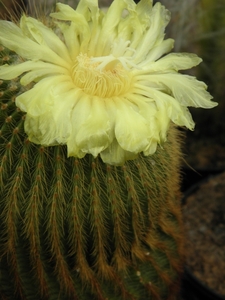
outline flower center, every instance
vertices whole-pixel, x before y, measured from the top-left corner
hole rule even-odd
[[[127,92],[131,85],[132,79],[131,72],[123,66],[123,62],[121,62],[121,58],[117,58],[112,55],[108,56],[100,57],[89,57],[85,54],[81,53],[77,58],[76,62],[72,69],[72,75],[74,84],[80,88],[86,93],[90,95],[106,98],[114,96],[118,96]]]

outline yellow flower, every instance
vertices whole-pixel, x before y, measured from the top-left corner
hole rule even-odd
[[[57,11],[49,16],[54,20],[49,27],[36,19],[22,15],[19,25],[6,21],[0,21],[0,42],[23,58],[17,65],[5,65],[0,68],[0,79],[9,80],[21,75],[21,84],[26,86],[30,83],[34,83],[31,88],[17,97],[16,104],[22,111],[26,112],[25,131],[32,142],[46,146],[62,144],[67,144],[68,156],[84,157],[88,152],[95,157],[99,154],[104,162],[118,165],[136,157],[141,152],[148,156],[155,152],[158,144],[166,140],[167,132],[170,122],[193,129],[194,123],[187,107],[192,106],[196,107],[211,108],[216,105],[207,91],[205,84],[188,75],[179,74],[178,71],[188,69],[200,63],[201,59],[195,55],[186,53],[178,54],[172,53],[165,55],[173,48],[173,39],[164,39],[164,30],[170,18],[169,12],[159,3],[152,6],[152,0],[141,0],[137,5],[131,0],[115,0],[105,13],[98,8],[97,0],[81,0],[76,10],[65,4],[57,3]]]

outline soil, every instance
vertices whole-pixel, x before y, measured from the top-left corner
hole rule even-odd
[[[221,296],[225,296],[225,172],[214,177],[210,178],[205,182],[199,185],[197,190],[192,193],[185,199],[185,203],[183,209],[186,237],[186,263],[191,272],[205,285]]]

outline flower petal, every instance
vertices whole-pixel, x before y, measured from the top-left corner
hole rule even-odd
[[[9,80],[13,79],[17,77],[25,72],[29,71],[37,66],[38,63],[39,65],[39,62],[26,61],[26,62],[14,65],[7,65],[0,66],[0,78],[5,80]]]
[[[147,121],[136,111],[133,105],[125,99],[116,98],[116,104],[117,110],[115,124],[115,135],[118,142],[121,147],[125,150],[136,153],[143,151],[148,147],[149,143],[150,134],[149,134]]]
[[[40,45],[48,47],[50,49],[60,57],[64,57],[62,58],[69,63],[71,63],[71,59],[67,48],[65,45],[60,39],[53,31],[52,29],[47,27],[41,22],[31,17],[27,17],[23,15],[20,20],[20,27],[24,34],[33,40]]]
[[[61,76],[52,76],[35,85],[32,89],[22,94],[16,98],[16,104],[22,110],[27,112],[25,123],[25,129],[28,135],[29,139],[33,142],[47,146],[59,144],[66,144],[71,135],[72,127],[72,121],[71,117],[73,108],[79,100],[81,91],[72,89],[68,85],[68,80]],[[50,86],[52,88],[46,88]]]
[[[202,60],[202,59],[197,56],[197,55],[189,53],[170,53],[160,59],[156,61],[149,62],[147,61],[142,70],[138,70],[134,73],[137,74],[150,74],[154,72],[168,72],[166,73],[173,71],[185,70],[193,67],[199,64]],[[143,64],[139,64],[140,67]]]
[[[58,10],[58,12],[52,13],[49,15],[53,18],[60,20],[67,21],[71,21],[71,23],[70,27],[67,27],[67,34],[65,35],[67,44],[70,45],[70,48],[74,48],[71,46],[71,42],[67,39],[72,36],[72,31],[70,30],[74,30],[73,35],[72,41],[75,39],[77,45],[77,38],[79,39],[80,49],[80,51],[85,51],[84,54],[87,50],[88,49],[88,45],[91,35],[90,26],[89,28],[88,20],[86,20],[85,16],[79,13],[68,5],[60,3],[57,3],[56,6]]]
[[[135,10],[133,5],[129,6],[126,9],[126,15],[122,18],[121,18],[119,23],[118,24],[117,34],[118,38],[123,40],[125,41],[129,41],[130,45],[127,52],[131,54],[126,53],[126,57],[127,55],[129,56],[134,54],[135,52],[136,47],[142,42],[143,35],[146,31],[149,25],[150,19],[150,12],[152,9],[152,1],[141,1],[136,5]]]
[[[22,63],[13,65],[6,65],[0,66],[0,78],[6,80],[10,80],[15,78],[19,76],[24,73],[29,71],[21,80],[21,84],[26,85],[31,82],[40,77],[46,76],[47,75],[60,73],[59,74],[67,73],[66,69],[56,65],[38,61],[36,62],[31,61],[27,61]]]
[[[36,144],[40,144],[44,146],[50,146],[58,144],[56,140],[56,136],[55,125],[53,120],[53,116],[50,110],[37,117],[33,117],[28,114],[26,116],[24,127],[25,131],[27,134],[30,141]]]
[[[72,61],[75,61],[80,52],[80,38],[78,26],[77,27],[76,23],[72,22],[69,24],[65,23],[57,22],[59,29],[60,29],[65,40],[65,43],[68,49]]]
[[[58,92],[55,94],[53,111],[54,111],[53,117],[56,130],[56,140],[58,144],[67,144],[67,142],[70,138],[72,134],[72,124],[75,120],[71,117],[73,113],[74,107],[76,107],[76,105],[80,100],[82,96],[82,92],[78,89],[70,89],[72,90],[61,92],[62,93]]]
[[[41,60],[53,63],[64,67],[69,68],[68,63],[64,59],[60,57],[52,50],[48,46],[40,45],[32,40],[26,36],[18,26],[11,22],[0,20],[0,43],[10,50],[15,51],[19,55],[24,58],[34,60]]]
[[[193,77],[188,75],[172,73],[167,74],[156,74],[149,76],[149,80],[154,82],[158,82],[162,84],[171,91],[173,96],[179,101],[181,105],[186,106],[198,107],[207,108],[212,108],[218,105],[216,103],[211,101],[212,97],[206,90],[207,87],[205,83],[197,80]]]
[[[88,152],[83,152],[79,145],[78,144],[76,138],[80,131],[82,131],[82,128],[91,112],[91,101],[89,97],[88,97],[83,93],[82,93],[79,99],[76,103],[71,113],[70,120],[71,118],[72,131],[70,136],[67,142],[68,154],[68,156],[72,156],[83,157]]]
[[[159,91],[156,89],[149,87],[145,87],[146,92],[148,92],[149,97],[153,98],[155,100],[155,104],[158,110],[157,117],[158,129],[158,133],[159,131],[161,136],[164,140],[168,127],[169,119],[170,119],[176,124],[180,126],[185,126],[190,129],[193,130],[194,126],[194,122],[193,121],[190,113],[187,107],[182,106],[179,102],[171,96],[163,92]]]
[[[51,111],[53,107],[54,97],[52,92],[52,88],[47,89],[47,85],[49,88],[48,82],[44,82],[44,80],[40,81],[42,82],[36,84],[33,88],[23,93],[16,98],[16,105],[23,111],[35,117],[45,113],[46,112]]]
[[[158,140],[154,139],[151,139],[149,143],[149,145],[146,150],[143,151],[144,155],[147,156],[152,155],[156,152],[158,144]]]
[[[138,155],[132,152],[127,151],[122,148],[118,143],[116,139],[114,139],[112,143],[106,149],[100,153],[101,159],[102,157],[103,162],[111,165],[115,165],[117,166],[122,165],[128,160],[132,160],[136,158],[137,158]]]
[[[147,122],[148,134],[149,136],[148,141],[148,145],[145,150],[143,150],[144,155],[150,155],[154,154],[157,148],[158,143],[166,141],[167,131],[169,126],[170,120],[167,114],[166,109],[163,111],[159,111],[154,99],[150,96],[155,96],[148,93],[148,97],[142,95],[138,93],[135,88],[135,93],[129,96],[129,101],[135,103],[138,108],[139,114],[144,117]],[[163,120],[162,124],[160,120]]]
[[[136,4],[131,0],[114,0],[110,6],[102,21],[101,31],[98,38],[98,42],[96,51],[97,53],[101,53],[101,55],[109,55],[111,52],[111,48],[113,44],[114,40],[118,39],[118,27],[121,20],[121,18],[122,14],[125,9],[129,11],[131,10],[135,10],[135,8]]]
[[[150,94],[148,92],[148,97],[145,96],[136,92],[136,90],[135,89],[135,93],[129,95],[129,101],[135,105],[138,112],[145,120],[147,124],[148,133],[149,139],[148,137],[149,143],[148,147],[150,147],[150,145],[154,140],[156,143],[160,142],[160,135],[161,129],[158,123],[157,124],[158,111],[157,107],[155,103],[155,100],[151,98]],[[166,119],[165,119],[165,125],[166,123]]]
[[[86,119],[85,119],[76,136],[76,141],[77,145],[81,148],[83,152],[90,153],[95,157],[102,151],[107,148],[112,141],[113,137],[113,132],[112,124],[110,124],[110,119],[106,110],[106,106],[103,99],[99,99],[98,97],[93,97],[91,103],[91,107],[90,112]],[[77,108],[74,109],[77,111]],[[77,127],[77,121],[76,124]]]
[[[164,30],[170,19],[170,14],[168,10],[163,6],[159,3],[157,2],[153,7],[151,12],[150,13],[150,19],[151,21],[148,30],[142,39],[142,42],[138,45],[136,49],[136,53],[135,62],[138,63],[145,60],[150,50],[154,47],[162,43],[164,36]]]
[[[170,51],[171,51],[174,46],[174,40],[172,39],[169,39],[165,40],[160,43],[152,48],[148,53],[145,59],[139,63],[138,62],[138,66],[139,68],[148,69],[149,67],[149,63],[151,67],[151,63],[154,62],[160,58],[165,54],[166,54]],[[136,61],[136,57],[134,57],[134,61]]]
[[[104,34],[114,32],[115,29],[118,25],[121,20],[121,18],[122,14],[125,9],[129,11],[135,10],[136,4],[131,0],[114,0],[110,6],[103,20],[102,25],[102,31]]]
[[[155,62],[156,70],[165,71],[171,70],[175,70],[176,71],[189,69],[197,65],[202,62],[202,59],[197,56],[196,54],[188,53],[171,53],[163,57],[159,60]]]
[[[22,77],[20,81],[22,85],[27,85],[33,81],[39,81],[46,77],[50,75],[56,75],[60,74],[69,75],[66,73],[68,73],[66,69],[52,64],[44,63],[44,61],[41,65],[41,61],[39,65],[37,64],[36,68],[34,67],[32,71],[28,72],[27,74]]]
[[[23,111],[35,117],[53,109],[54,101],[56,97],[64,92],[74,88],[73,83],[69,80],[68,76],[61,75],[48,77],[43,79],[34,86],[34,87],[20,95],[16,99],[16,105]]]

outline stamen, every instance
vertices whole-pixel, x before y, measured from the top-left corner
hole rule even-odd
[[[86,54],[80,53],[72,69],[72,77],[75,85],[83,90],[86,94],[94,95],[105,98],[114,96],[118,96],[125,93],[129,90],[132,83],[132,77],[131,72],[128,72],[123,63],[120,59],[116,58],[112,55],[100,57],[88,57]]]

